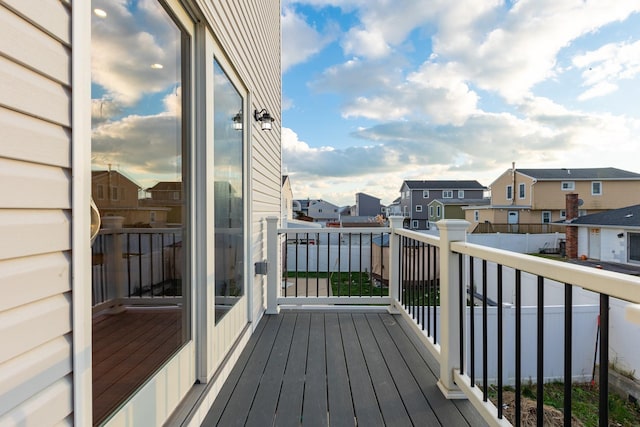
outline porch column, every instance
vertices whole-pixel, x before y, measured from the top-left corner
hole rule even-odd
[[[392,302],[389,307],[389,311],[395,313],[399,312],[398,310],[397,303],[399,296],[399,264],[400,236],[395,233],[395,230],[403,228],[403,222],[404,218],[401,216],[391,216],[389,219],[389,223],[391,230],[389,237],[389,244],[387,265],[389,282],[389,295],[392,299]]]
[[[125,278],[125,272],[123,258],[123,225],[124,217],[118,216],[108,216],[101,219],[104,229],[115,230],[111,233],[105,233],[104,237],[106,241],[105,247],[104,262],[107,274],[107,296],[106,301],[110,301],[109,311],[113,313],[119,313],[126,309],[122,302],[124,298],[129,297],[127,284]],[[127,280],[131,281],[130,276]]]
[[[441,220],[436,223],[440,233],[440,331],[440,376],[438,386],[446,398],[451,399],[467,398],[454,382],[453,375],[454,370],[460,369],[460,334],[463,333],[459,315],[459,301],[460,297],[459,280],[462,273],[459,268],[458,255],[450,251],[450,243],[456,241],[466,241],[466,232],[470,223],[463,220]]]
[[[280,296],[280,290],[282,285],[279,273],[280,269],[278,261],[278,248],[279,244],[278,231],[278,224],[279,218],[271,216],[266,218],[267,226],[267,303],[266,314],[278,314],[280,310],[278,303],[278,299]]]

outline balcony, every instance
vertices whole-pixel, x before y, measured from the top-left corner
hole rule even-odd
[[[332,229],[278,229],[275,217],[267,220],[267,270],[267,309],[201,425],[417,425],[509,425],[504,404],[507,385],[515,391],[512,424],[521,425],[523,382],[533,382],[539,403],[546,383],[555,379],[565,383],[563,418],[569,426],[574,405],[570,383],[591,381],[594,365],[594,337],[599,339],[596,362],[600,388],[600,426],[608,425],[608,373],[610,340],[620,340],[621,323],[635,335],[639,327],[623,318],[637,319],[640,300],[640,278],[466,243],[466,221],[440,221],[440,238],[404,229],[393,217],[391,227]],[[180,238],[173,229],[103,231],[105,241],[95,243],[94,294],[108,296],[93,301],[100,310],[121,304],[137,306],[143,315],[175,316],[168,320],[175,328],[170,334],[180,336],[180,312],[170,313],[178,299],[180,275],[174,269]],[[102,264],[117,261],[121,275],[118,290],[102,290]],[[111,260],[100,260],[100,247],[105,244],[115,244],[123,253]],[[169,338],[167,344],[152,344],[170,353],[179,346],[180,338]],[[537,404],[535,417],[543,424],[545,407]]]
[[[574,402],[570,384],[591,380],[597,366],[599,386],[599,426],[609,425],[609,340],[622,339],[613,332],[623,326],[638,335],[637,325],[640,278],[466,243],[465,221],[440,221],[440,238],[406,230],[393,217],[391,228],[330,230],[324,229],[277,229],[277,219],[268,219],[269,266],[266,315],[205,420],[205,425],[227,425],[222,421],[232,419],[295,425],[344,421],[347,425],[362,424],[368,415],[378,420],[374,424],[405,424],[464,425],[509,425],[504,404],[506,385],[513,387],[515,398],[511,424],[522,425],[523,415],[523,381],[531,381],[536,389],[535,417],[539,426],[545,424],[546,408],[541,404],[545,383],[554,380],[564,382],[563,425],[571,425]],[[593,337],[598,336],[597,357],[593,359]]]

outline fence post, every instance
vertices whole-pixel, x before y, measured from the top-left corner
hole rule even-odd
[[[436,223],[440,233],[440,348],[440,377],[437,384],[444,396],[449,399],[467,398],[454,382],[453,375],[454,370],[460,368],[460,335],[463,331],[459,316],[459,300],[460,296],[459,279],[462,273],[459,269],[458,255],[450,251],[450,243],[456,241],[466,241],[466,231],[470,223],[463,220],[441,220]]]
[[[392,216],[388,218],[391,231],[389,238],[388,258],[387,262],[389,286],[389,297],[393,299],[389,307],[389,311],[395,313],[399,312],[398,310],[397,303],[399,296],[399,279],[399,258],[398,254],[400,253],[400,236],[395,233],[395,229],[402,229],[404,217],[400,216]]]
[[[278,314],[280,310],[278,303],[278,298],[280,297],[281,281],[279,273],[280,269],[278,261],[278,247],[279,243],[278,232],[278,217],[271,216],[266,218],[267,226],[267,303],[266,314]]]

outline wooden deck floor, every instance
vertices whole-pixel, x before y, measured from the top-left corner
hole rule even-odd
[[[97,316],[93,319],[93,417],[94,425],[99,424],[138,389],[181,345],[181,310],[176,308],[152,309],[130,309],[118,314],[105,314]]]
[[[379,313],[286,312],[279,315],[265,316],[259,325],[223,387],[204,421],[203,426],[373,426],[473,426],[486,425],[469,402],[446,400],[437,387],[434,372],[438,366],[434,358],[411,339],[403,319],[399,316]]]

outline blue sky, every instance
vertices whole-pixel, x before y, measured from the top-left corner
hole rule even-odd
[[[304,1],[282,0],[283,96],[282,129],[284,173],[290,174],[295,198],[321,198],[340,205],[354,204],[356,191],[379,197],[386,205],[398,196],[403,179],[475,179],[487,186],[514,162],[518,168],[567,167],[615,167],[640,173],[640,0],[528,0],[510,1],[488,0],[312,0]]]

